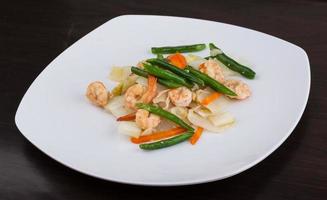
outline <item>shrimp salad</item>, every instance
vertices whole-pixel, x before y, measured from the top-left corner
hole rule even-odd
[[[145,150],[155,150],[175,145],[188,140],[193,145],[198,142],[204,130],[215,133],[222,132],[233,125],[235,121],[234,117],[226,111],[226,106],[251,97],[250,87],[244,82],[239,79],[240,75],[250,80],[255,78],[255,72],[247,66],[241,64],[225,54],[220,48],[211,43],[209,45],[210,55],[204,58],[191,54],[184,53],[201,51],[206,48],[206,44],[198,44],[179,46],[151,47],[151,51],[156,57],[140,61],[135,66],[117,67],[112,67],[109,78],[118,83],[110,92],[103,83],[99,81],[91,82],[87,87],[86,96],[91,103],[107,111],[117,118],[119,132],[130,137],[130,141]]]

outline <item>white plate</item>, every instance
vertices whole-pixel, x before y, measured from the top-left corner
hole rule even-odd
[[[239,173],[255,165],[275,150],[292,132],[304,111],[310,88],[310,70],[308,58],[304,50],[288,42],[266,34],[244,28],[222,23],[188,18],[156,16],[127,15],[114,18],[90,33],[71,46],[46,67],[29,88],[19,106],[15,118],[17,126],[23,135],[40,150],[59,162],[77,171],[103,179],[125,183],[145,185],[179,185],[200,183],[222,179]],[[242,61],[250,64],[257,74],[255,80],[246,80],[254,92],[249,99],[232,105],[229,110],[237,119],[236,125],[224,133],[218,134],[205,133],[197,145],[193,146],[186,142],[170,148],[149,152],[141,151],[137,145],[131,144],[127,138],[118,134],[115,119],[100,109],[89,104],[84,95],[88,83],[95,80],[104,81],[111,89],[114,85],[107,78],[111,65],[132,65],[145,58],[154,57],[150,52],[151,46],[176,45],[214,42],[227,53]],[[197,54],[206,57],[209,52],[205,50]]]

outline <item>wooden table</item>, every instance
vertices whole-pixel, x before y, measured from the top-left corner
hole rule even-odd
[[[0,141],[0,199],[59,199],[116,199],[125,198],[148,199],[263,199],[327,199],[327,48],[327,1],[281,1],[277,2],[247,1],[216,1],[203,0],[199,2],[193,1],[137,1],[129,0],[121,1],[61,0],[47,1],[41,0],[16,2],[12,0],[1,3],[0,26]],[[149,14],[183,16],[218,21],[247,27],[276,36],[303,47],[309,55],[312,73],[312,83],[310,97],[305,113],[293,133],[281,147],[261,163],[247,171],[225,180],[193,186],[160,188],[125,185],[96,179],[79,173],[65,167],[43,154],[20,134],[14,123],[14,116],[18,105],[25,92],[36,77],[55,57],[81,37],[108,20],[121,14]]]

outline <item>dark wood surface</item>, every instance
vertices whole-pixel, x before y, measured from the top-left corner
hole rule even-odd
[[[181,1],[138,1],[128,0],[122,1],[102,0],[59,0],[47,1],[43,0],[25,1],[6,0],[1,2],[0,11],[0,169],[0,199],[61,199],[121,199],[125,198],[148,199],[303,199],[327,199],[327,89],[327,2],[323,1],[215,1],[204,0],[200,1],[189,0]],[[310,59],[312,75],[312,86],[309,100],[305,113],[293,133],[281,147],[261,163],[247,171],[227,179],[210,183],[192,186],[158,188],[127,185],[100,180],[81,174],[65,167],[46,156],[26,140],[17,129],[14,122],[14,116],[18,105],[26,90],[39,73],[60,53],[80,38],[109,19],[122,14],[149,14],[183,16],[224,22],[247,27],[273,35],[297,44],[306,50]]]

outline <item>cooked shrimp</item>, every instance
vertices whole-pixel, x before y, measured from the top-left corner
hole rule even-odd
[[[148,111],[143,109],[139,109],[136,113],[136,117],[135,121],[138,127],[140,127],[142,129],[152,129],[158,126],[160,122],[160,117],[156,115],[148,113],[150,112]]]
[[[200,65],[199,70],[203,73],[207,74],[207,75],[221,83],[225,82],[224,81],[224,76],[222,68],[221,68],[217,62],[211,59],[207,60],[207,61]]]
[[[138,62],[136,66],[139,68],[143,69],[144,68],[144,64],[146,61],[147,60],[143,60],[139,62]]]
[[[128,88],[126,92],[124,97],[125,103],[125,107],[132,109],[135,109],[135,104],[142,101],[141,100],[141,99],[146,90],[146,89],[143,85],[139,84],[136,84]]]
[[[103,83],[99,81],[94,81],[96,82],[93,82],[88,85],[86,95],[89,100],[94,104],[98,106],[105,106],[108,102],[110,95]]]
[[[153,99],[154,98],[156,97],[157,93],[157,78],[155,76],[149,75],[148,78],[148,86],[146,91],[142,97],[142,102],[145,103],[150,103]]]
[[[226,80],[224,84],[227,87],[233,91],[238,95],[236,96],[230,96],[228,97],[233,98],[241,100],[245,99],[251,95],[251,92],[249,86],[245,83],[242,82],[238,80]]]
[[[148,87],[146,88],[140,84],[136,84],[127,89],[126,93],[125,94],[125,107],[133,109],[135,109],[135,104],[141,102],[146,103],[150,103],[157,93],[157,78],[153,76],[149,76],[148,79]]]
[[[180,88],[173,89],[168,92],[168,95],[173,104],[180,107],[184,107],[188,106],[191,102],[193,97],[192,91],[185,87],[178,87]]]

